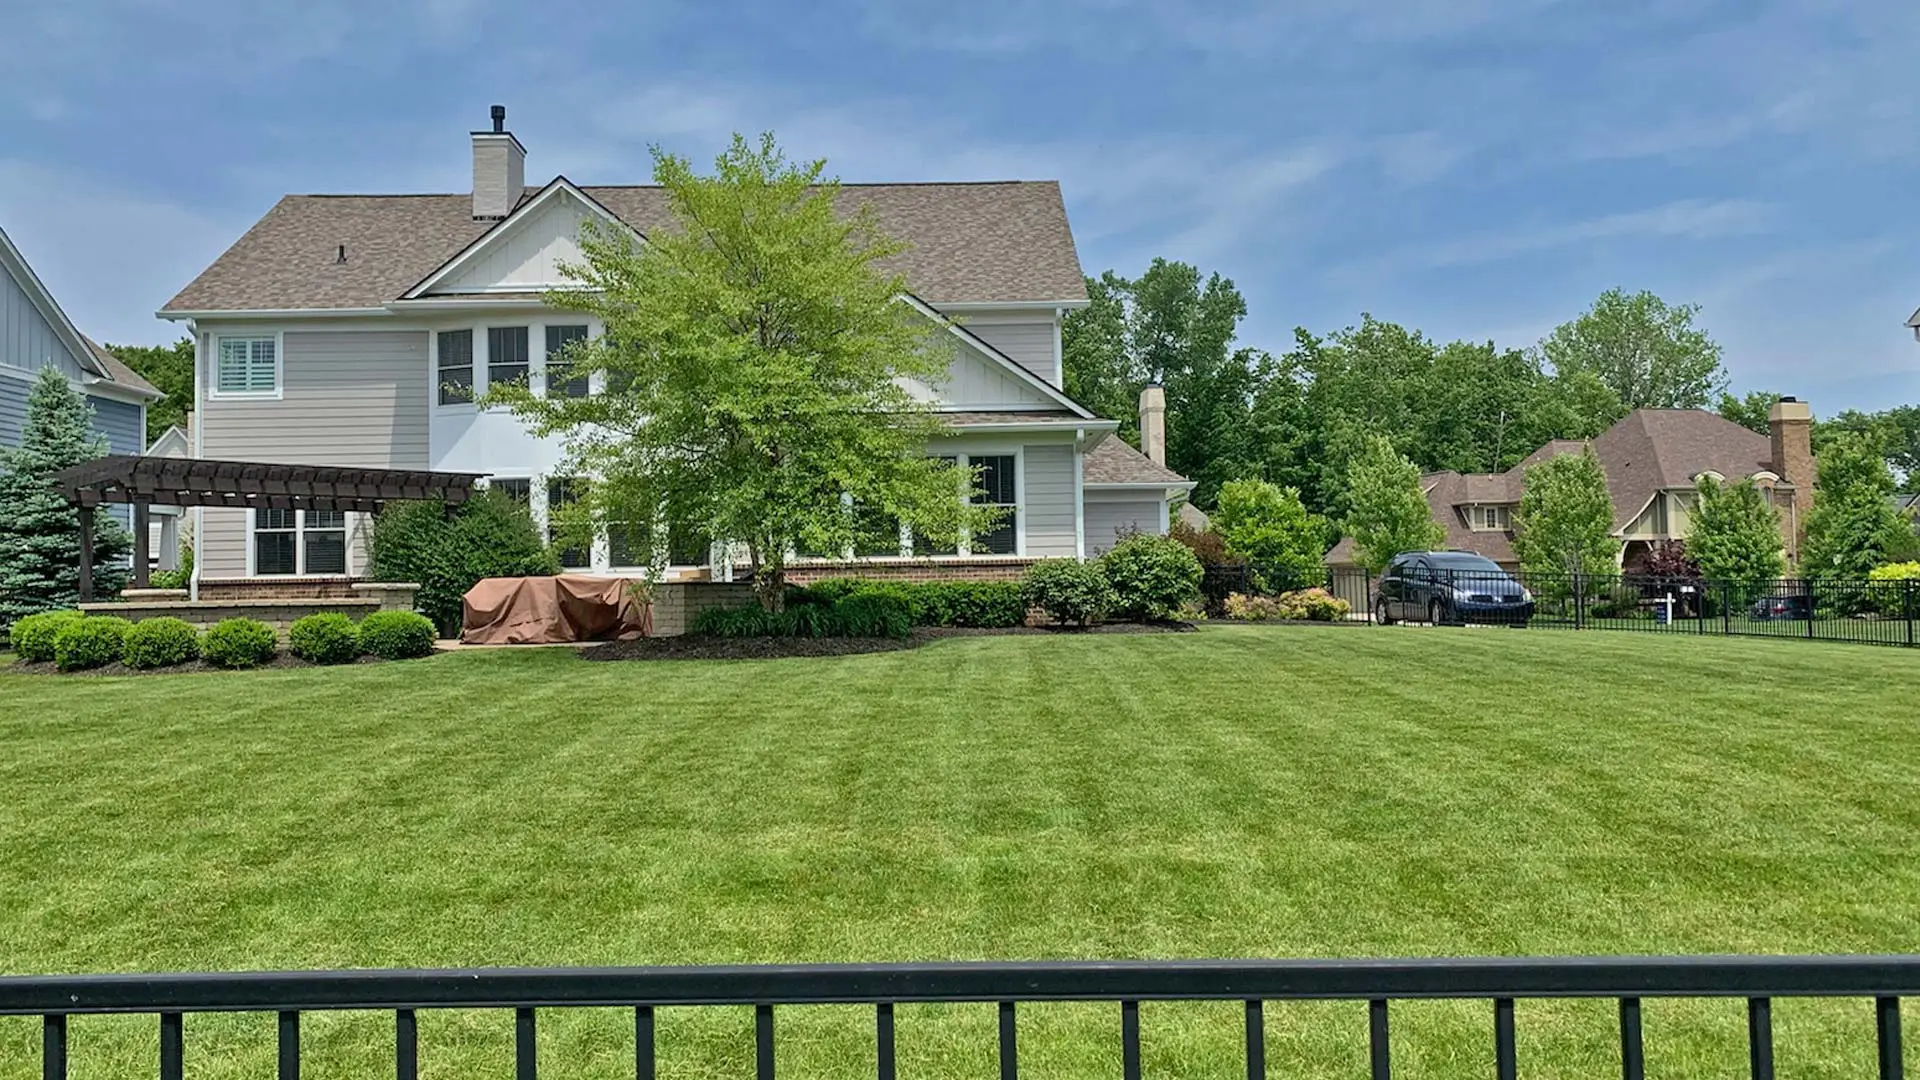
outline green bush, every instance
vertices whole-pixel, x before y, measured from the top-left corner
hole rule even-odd
[[[137,622],[126,632],[122,658],[127,667],[145,669],[176,666],[197,659],[200,654],[199,632],[187,622],[173,617],[160,617]]]
[[[1229,618],[1246,621],[1269,621],[1283,618],[1280,602],[1277,598],[1234,592],[1228,595],[1224,602],[1224,611]]]
[[[363,653],[360,632],[348,616],[338,613],[316,613],[301,617],[293,622],[289,630],[289,645],[292,655],[316,664],[344,664],[356,660]]]
[[[123,618],[90,616],[62,623],[55,637],[55,661],[60,671],[75,671],[97,668],[120,660],[123,655],[125,639],[132,624]]]
[[[83,614],[76,610],[54,610],[22,617],[13,623],[9,633],[9,644],[20,660],[31,662],[48,662],[55,659],[55,640],[59,631],[66,623],[82,618]]]
[[[399,660],[423,657],[432,654],[436,638],[436,628],[432,620],[418,613],[403,611],[383,611],[367,615],[358,627],[360,645],[368,653],[385,660]]]
[[[151,588],[175,590],[189,588],[194,565],[194,555],[192,547],[184,546],[180,550],[179,565],[177,569],[156,571],[149,576]]]
[[[244,618],[230,618],[219,623],[207,631],[202,640],[201,651],[203,658],[211,665],[232,669],[250,668],[269,662],[274,658],[277,642],[274,628],[260,621]]]
[[[787,606],[827,605],[851,596],[875,592],[903,599],[909,606],[913,626],[999,628],[1018,626],[1025,622],[1027,609],[1019,583],[953,581],[949,582],[903,583],[879,582],[852,577],[827,579],[788,593]]]
[[[697,614],[689,630],[696,634],[724,638],[779,637],[889,637],[903,639],[909,636],[913,625],[910,603],[897,588],[879,586],[852,592],[823,603],[817,594],[807,594],[781,611],[771,613],[757,606],[728,609],[708,609]],[[828,589],[829,596],[838,590]]]
[[[1885,615],[1896,617],[1920,617],[1920,562],[1901,562],[1881,566],[1869,572],[1869,590],[1872,595],[1874,609]],[[1909,587],[1905,582],[1915,582]]]
[[[1084,626],[1101,618],[1117,604],[1117,596],[1100,564],[1069,559],[1051,559],[1037,562],[1028,569],[1023,586],[1023,600],[1026,605],[1039,608],[1058,623]]]
[[[1281,618],[1306,621],[1331,622],[1342,620],[1351,612],[1351,605],[1345,600],[1335,596],[1324,588],[1316,587],[1287,593],[1277,598]]]
[[[827,608],[828,632],[825,636],[848,637],[877,637],[903,639],[909,637],[913,624],[912,608],[905,596],[880,590],[871,590],[853,594],[837,601]]]
[[[457,636],[462,626],[462,596],[483,579],[554,575],[561,568],[538,532],[527,508],[502,492],[482,491],[449,515],[439,502],[393,502],[376,518],[370,538],[371,578],[376,581],[417,583],[416,604],[446,637]]]
[[[1168,537],[1136,533],[1120,541],[1101,558],[1101,566],[1116,596],[1112,612],[1121,619],[1142,620],[1170,618],[1186,607],[1201,600],[1200,585],[1205,571],[1188,546]]]

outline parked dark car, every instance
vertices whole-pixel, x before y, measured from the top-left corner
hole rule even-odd
[[[1431,551],[1402,553],[1388,564],[1379,582],[1374,614],[1377,622],[1387,625],[1397,621],[1425,621],[1436,624],[1482,623],[1524,626],[1534,614],[1535,604],[1531,593],[1496,563],[1471,552]]]
[[[1749,607],[1749,616],[1756,620],[1786,619],[1793,620],[1806,620],[1811,618],[1811,597],[1804,592],[1781,592],[1760,597]]]

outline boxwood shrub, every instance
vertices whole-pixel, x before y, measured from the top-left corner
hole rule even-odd
[[[849,593],[826,603],[810,593],[779,612],[769,612],[757,606],[728,609],[708,609],[697,614],[689,629],[696,634],[726,638],[772,637],[887,637],[903,639],[909,636],[913,625],[911,604],[897,588],[878,586]]]
[[[315,664],[340,664],[353,662],[362,654],[361,634],[348,616],[338,613],[316,613],[304,616],[294,621],[289,630],[289,647],[293,655]]]
[[[1031,606],[1039,608],[1058,623],[1085,626],[1102,618],[1116,604],[1115,592],[1099,564],[1071,559],[1050,559],[1035,563],[1029,568],[1023,586],[1024,602]]]
[[[31,662],[48,662],[55,660],[55,639],[59,631],[66,623],[82,618],[82,613],[76,610],[54,610],[26,616],[14,622],[9,633],[9,644],[20,660]]]
[[[1117,598],[1112,612],[1118,617],[1133,620],[1169,619],[1201,599],[1200,584],[1204,574],[1203,568],[1189,547],[1169,537],[1138,533],[1122,539],[1101,558],[1101,566]]]
[[[209,663],[219,667],[236,669],[254,667],[271,661],[275,655],[277,642],[273,628],[265,623],[247,618],[232,618],[223,621],[208,630],[202,639],[201,648],[203,658]]]
[[[93,669],[122,659],[125,638],[132,624],[122,618],[107,616],[95,616],[65,621],[60,627],[55,637],[55,661],[60,671],[73,671]]]
[[[365,616],[358,629],[360,645],[367,653],[386,660],[399,660],[423,657],[432,654],[437,636],[435,623],[423,615],[406,611],[382,611]]]
[[[137,622],[126,632],[122,659],[126,666],[137,669],[148,669],[180,665],[198,658],[200,654],[199,633],[191,624],[174,617],[160,617]]]
[[[1023,625],[1027,611],[1020,584],[1011,582],[969,582],[965,581],[910,583],[879,582],[857,578],[837,578],[820,581],[789,596],[789,605],[826,604],[855,595],[875,591],[903,598],[909,604],[912,626],[1001,628]]]

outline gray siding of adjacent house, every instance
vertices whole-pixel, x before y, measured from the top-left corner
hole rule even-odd
[[[990,344],[1025,369],[1046,382],[1057,385],[1055,377],[1054,326],[1050,320],[1031,322],[1005,323],[965,323],[966,329]]]
[[[10,274],[0,269],[0,365],[32,374],[49,365],[55,366],[70,379],[78,379],[83,372],[52,326]]]
[[[202,457],[281,463],[426,469],[429,460],[427,338],[425,332],[301,331],[283,336],[282,395],[278,400],[208,398],[202,402]],[[196,553],[204,577],[237,577],[246,574],[246,512],[208,509]],[[364,566],[364,522],[355,521],[350,567]]]
[[[1085,538],[1088,555],[1102,553],[1114,546],[1120,536],[1133,532],[1158,533],[1161,501],[1150,498],[1132,498],[1110,501],[1089,497],[1085,506]]]
[[[142,454],[145,448],[144,413],[139,405],[117,400],[90,396],[88,400],[93,410],[95,429],[107,438],[110,454]]]
[[[1073,557],[1076,553],[1074,470],[1076,466],[1072,447],[1064,444],[1026,446],[1024,452],[1024,498],[1026,554],[1031,557]]]
[[[31,385],[25,379],[13,378],[6,374],[0,374],[0,445],[13,446],[18,444],[25,421],[27,396]]]

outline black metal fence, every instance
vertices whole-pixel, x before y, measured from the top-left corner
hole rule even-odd
[[[668,1007],[754,1006],[756,1080],[774,1080],[775,1009],[792,1005],[872,1005],[879,1080],[896,1077],[894,1007],[914,1003],[986,1003],[998,1010],[999,1069],[1002,1080],[1015,1080],[1019,1071],[1017,1006],[1023,1002],[1116,1002],[1123,1076],[1135,1080],[1141,1076],[1142,1001],[1243,1001],[1246,1077],[1261,1080],[1266,1076],[1264,1001],[1366,1000],[1372,1078],[1386,1080],[1391,1072],[1390,1002],[1411,999],[1485,999],[1491,1003],[1490,1056],[1497,1078],[1517,1076],[1515,999],[1580,998],[1617,1000],[1621,1074],[1627,1080],[1645,1077],[1640,1001],[1645,998],[1744,998],[1751,1077],[1761,1080],[1774,1076],[1771,1003],[1774,998],[1845,997],[1871,999],[1880,1080],[1902,1077],[1901,998],[1920,993],[1920,955],[1823,957],[1744,957],[993,963],[675,968],[430,970],[0,978],[0,1015],[41,1015],[44,1024],[43,1077],[66,1077],[71,1017],[89,1014],[157,1014],[160,1033],[158,1071],[163,1080],[181,1080],[187,1044],[184,1013],[273,1011],[278,1014],[278,1074],[282,1080],[300,1076],[300,1014],[317,1010],[383,1010],[394,1015],[394,1056],[398,1080],[415,1078],[421,1057],[416,1014],[426,1008],[494,1008],[515,1010],[515,1077],[532,1080],[537,1076],[536,1032],[539,1009],[622,1006],[633,1009],[635,1076],[647,1080],[656,1073],[655,1010]]]

